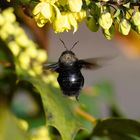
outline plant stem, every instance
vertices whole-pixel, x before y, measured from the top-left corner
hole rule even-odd
[[[75,109],[76,113],[83,117],[84,118],[89,121],[94,125],[96,125],[97,120],[96,119],[96,118],[92,116],[88,113],[84,111],[79,107],[76,107]]]

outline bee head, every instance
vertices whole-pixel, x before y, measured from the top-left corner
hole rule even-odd
[[[64,51],[61,55],[59,59],[59,62],[64,64],[68,64],[72,65],[74,62],[78,60],[76,56],[72,51],[71,51],[68,50]]]
[[[79,41],[78,41],[75,43],[74,44],[71,48],[72,49],[68,50],[64,42],[60,39],[60,40],[66,49],[66,51],[64,51],[61,55],[59,59],[59,62],[65,64],[66,65],[70,65],[74,64],[74,62],[78,60],[75,54],[71,51]]]

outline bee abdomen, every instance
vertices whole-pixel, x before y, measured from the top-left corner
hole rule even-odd
[[[71,73],[73,74],[69,73],[65,74],[67,73],[61,73],[58,78],[58,82],[60,86],[62,91],[64,92],[62,93],[68,96],[77,96],[77,93],[78,95],[81,88],[82,88],[84,83],[84,79],[81,73],[82,72],[77,72],[79,73]]]

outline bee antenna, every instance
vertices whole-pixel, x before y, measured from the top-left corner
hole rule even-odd
[[[63,40],[61,39],[59,39],[62,43],[64,45],[64,49],[65,47],[67,51],[68,50]]]
[[[74,44],[70,50],[70,51],[80,42],[78,41],[74,43]]]

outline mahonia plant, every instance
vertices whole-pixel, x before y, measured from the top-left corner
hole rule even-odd
[[[17,73],[20,75],[23,71],[26,71],[27,74],[34,77],[39,75],[42,77],[43,81],[47,83],[47,84],[51,84],[55,87],[58,87],[58,84],[55,79],[56,76],[54,74],[50,73],[46,74],[48,75],[43,75],[42,64],[42,63],[46,62],[47,58],[47,54],[44,49],[39,48],[39,46],[30,39],[28,37],[25,32],[16,20],[16,17],[14,13],[13,14],[14,10],[13,8],[7,8],[0,13],[0,37],[7,45],[13,54],[15,58],[16,66]]]
[[[78,23],[85,19],[86,24],[89,29],[94,32],[98,31],[100,27],[105,37],[110,40],[113,36],[115,32],[115,30],[118,30],[121,34],[126,35],[128,35],[131,29],[135,30],[139,35],[140,33],[140,4],[139,0],[27,0],[24,2],[20,0],[19,4],[24,3],[24,5],[32,5],[31,7],[29,6],[28,7],[32,13],[32,17],[34,18],[36,22],[39,27],[43,27],[46,23],[50,23],[55,33],[57,33],[71,30],[73,28],[75,33],[77,31],[78,27]],[[6,0],[9,1],[11,0]]]

